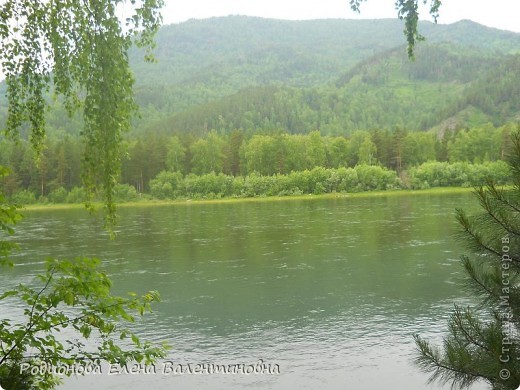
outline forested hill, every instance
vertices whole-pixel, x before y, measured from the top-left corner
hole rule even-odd
[[[504,96],[518,99],[513,91],[501,91],[518,85],[518,56],[520,52],[520,34],[485,27],[470,21],[463,21],[449,25],[437,25],[422,21],[420,28],[427,41],[419,45],[415,62],[410,62],[405,53],[402,22],[398,20],[335,20],[287,21],[238,16],[187,21],[163,27],[157,37],[156,64],[145,64],[135,52],[132,59],[137,81],[137,96],[145,114],[139,125],[140,130],[162,129],[170,131],[199,133],[211,128],[229,130],[240,127],[250,131],[265,131],[280,129],[290,132],[307,132],[316,128],[326,134],[348,134],[355,129],[390,128],[401,126],[414,130],[424,130],[439,126],[464,126],[491,121],[498,125],[518,116],[516,101],[504,102]],[[498,68],[508,76],[505,82],[496,82]],[[489,97],[477,96],[484,91],[492,93]]]
[[[159,84],[165,85],[200,82],[234,75],[233,82],[242,87],[254,82],[262,84],[275,81],[301,86],[311,86],[332,80],[338,75],[363,60],[403,44],[402,21],[392,19],[380,20],[328,20],[288,21],[239,16],[231,16],[189,21],[184,23],[163,26],[158,34],[156,56],[159,64],[145,64],[140,55],[132,57],[139,85]],[[447,42],[476,48],[489,52],[520,53],[520,34],[492,29],[467,20],[448,25],[437,25],[427,22],[420,22],[421,31],[430,43]]]
[[[520,34],[489,28],[470,21],[463,21],[449,25],[438,25],[428,22],[420,22],[420,31],[428,39],[417,46],[416,61],[412,62],[406,57],[402,22],[398,20],[339,20],[286,21],[240,16],[231,16],[186,22],[162,27],[157,35],[156,64],[145,63],[137,50],[132,51],[130,58],[135,73],[137,100],[141,107],[141,119],[136,121],[134,131],[139,134],[155,131],[202,134],[212,129],[228,132],[241,127],[246,133],[281,131],[304,133],[318,129],[324,134],[349,135],[353,130],[404,127],[409,130],[470,126],[490,122],[499,125],[519,117],[520,97]],[[49,134],[79,133],[80,121],[67,120],[63,108],[49,112]],[[0,116],[5,117],[5,101],[0,106]]]

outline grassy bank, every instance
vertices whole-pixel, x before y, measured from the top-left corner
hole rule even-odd
[[[396,196],[406,196],[415,195],[419,196],[432,195],[444,195],[470,193],[474,189],[465,187],[438,187],[421,190],[392,190],[370,191],[351,193],[330,193],[317,195],[313,194],[292,195],[284,196],[244,197],[232,197],[216,199],[200,199],[194,200],[188,199],[164,200],[146,199],[135,201],[118,203],[118,207],[147,207],[172,205],[211,204],[225,203],[248,202],[269,202],[299,200],[326,199],[339,199],[362,198]],[[58,204],[48,203],[46,204],[33,204],[22,207],[25,210],[50,210],[73,209],[81,209],[85,207],[83,203],[60,203]],[[102,204],[95,204],[97,210],[102,208]]]

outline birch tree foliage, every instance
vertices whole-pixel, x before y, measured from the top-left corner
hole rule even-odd
[[[52,0],[42,1],[24,0],[5,0],[0,6],[0,62],[7,86],[8,112],[5,133],[16,140],[23,125],[28,124],[31,142],[38,158],[42,150],[45,133],[45,112],[49,104],[48,96],[61,97],[69,115],[81,110],[84,122],[83,135],[85,147],[83,158],[83,181],[91,199],[96,192],[101,191],[105,207],[106,222],[109,226],[115,222],[115,210],[113,192],[119,173],[122,150],[121,141],[122,134],[129,128],[131,118],[136,109],[132,88],[134,80],[128,61],[128,50],[133,44],[144,49],[146,60],[152,60],[153,38],[161,23],[160,10],[163,0]]]
[[[436,24],[439,14],[439,10],[442,4],[441,0],[399,0],[395,0],[395,5],[399,19],[404,20],[405,24],[404,34],[407,42],[407,51],[410,58],[414,58],[414,49],[417,42],[424,40],[424,37],[420,34],[418,29],[419,13],[419,9],[420,1],[425,5],[429,5],[429,13]],[[349,0],[351,9],[359,13],[362,5],[360,4],[368,0]]]

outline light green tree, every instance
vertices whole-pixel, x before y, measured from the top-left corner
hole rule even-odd
[[[50,95],[58,95],[70,114],[81,108],[84,124],[83,134],[84,142],[83,180],[91,199],[96,192],[101,192],[105,207],[106,224],[110,228],[115,222],[114,190],[119,176],[122,134],[129,128],[131,118],[136,108],[132,92],[133,78],[128,62],[128,50],[132,44],[146,48],[147,58],[153,46],[152,39],[160,24],[160,0],[124,1],[120,0],[54,1],[6,0],[0,4],[0,63],[6,79],[8,106],[6,133],[16,140],[20,128],[27,122],[30,129],[30,138],[38,162],[42,157],[45,135],[45,113]],[[98,269],[99,260],[78,258],[72,261],[49,259],[44,272],[37,277],[38,288],[20,284],[14,289],[0,292],[0,302],[19,300],[23,303],[25,320],[0,319],[0,386],[11,389],[52,388],[60,381],[52,372],[21,371],[20,367],[63,364],[83,366],[101,360],[122,363],[132,360],[149,363],[164,354],[165,348],[148,345],[121,324],[135,319],[133,312],[140,316],[150,309],[150,303],[158,299],[157,293],[151,292],[142,296],[118,297],[111,294],[111,280]],[[0,265],[10,265],[9,255],[16,245],[5,237],[14,234],[13,226],[21,217],[15,205],[11,204],[0,193]],[[79,341],[61,339],[57,332],[67,327],[73,330]],[[93,336],[99,340],[96,351],[89,350],[82,340]],[[132,11],[124,21],[119,18],[121,7]],[[130,340],[126,347],[120,347],[120,339]],[[0,176],[7,174],[6,168],[0,168]]]
[[[502,137],[502,129],[496,129],[492,124],[487,125],[466,130],[459,131],[451,142],[447,144],[449,159],[451,162],[460,161],[465,161],[479,163],[486,161],[495,161],[500,157]]]
[[[328,163],[330,167],[334,168],[338,168],[347,165],[349,145],[349,141],[343,137],[333,137],[328,144],[327,147]]]
[[[284,141],[286,153],[285,158],[285,164],[286,172],[289,173],[293,171],[301,171],[305,170],[307,161],[306,154],[306,136],[301,134],[296,134],[292,135],[284,135]]]
[[[358,154],[358,164],[372,165],[376,165],[376,157],[377,149],[376,145],[372,141],[370,136],[367,136],[363,141],[359,147]]]
[[[207,136],[208,146],[207,153],[209,164],[209,172],[221,173],[223,169],[224,158],[225,156],[224,151],[225,141],[216,131],[212,130]]]
[[[433,133],[419,132],[410,132],[403,138],[403,165],[407,166],[414,165],[418,165],[428,161],[432,161],[436,159],[435,150],[435,136]]]
[[[190,150],[192,157],[192,172],[196,174],[201,175],[212,172],[217,173],[222,173],[224,158],[225,157],[224,152],[225,141],[215,131],[211,131],[205,139],[199,139],[191,145]]]
[[[349,140],[349,147],[347,157],[348,155],[348,165],[353,166],[357,165],[359,161],[359,150],[363,142],[368,138],[370,138],[370,133],[366,131],[356,130],[351,136]]]
[[[247,167],[247,172],[249,173],[256,172],[265,175],[271,175],[277,172],[276,155],[276,141],[274,137],[266,135],[254,135],[245,146],[245,156]]]
[[[307,164],[307,168],[311,169],[317,166],[321,167],[325,166],[326,156],[325,144],[321,136],[319,131],[313,131],[308,135],[306,147]]]
[[[192,158],[191,163],[192,167],[191,172],[200,175],[210,172],[210,168],[209,159],[207,155],[208,151],[208,140],[200,138],[196,141],[190,146],[190,151]]]
[[[167,151],[166,164],[167,168],[171,171],[184,173],[184,162],[186,151],[186,149],[176,135],[169,139]]]

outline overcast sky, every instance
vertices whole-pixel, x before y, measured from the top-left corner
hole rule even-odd
[[[362,11],[360,16],[350,10],[349,0],[204,0],[165,0],[165,6],[163,14],[165,24],[182,22],[192,18],[206,18],[214,16],[245,15],[294,20],[332,18],[396,18],[396,13],[394,6],[396,0],[369,0],[362,5]],[[451,23],[463,19],[468,19],[491,27],[520,32],[520,0],[444,0],[440,13],[439,23]],[[425,8],[421,19],[431,20]]]

